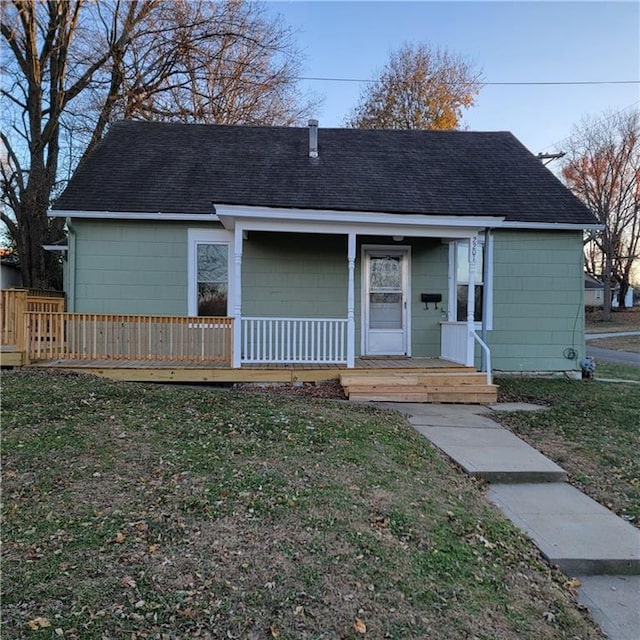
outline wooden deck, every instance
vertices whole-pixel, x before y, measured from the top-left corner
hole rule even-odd
[[[355,369],[333,364],[257,364],[245,365],[240,369],[231,369],[226,363],[194,361],[172,362],[168,361],[66,360],[59,359],[33,362],[28,366],[42,368],[59,368],[119,380],[154,382],[188,382],[221,383],[249,382],[274,383],[319,382],[339,379],[341,374],[351,371],[357,371],[361,374],[371,374],[413,372],[420,370],[472,371],[474,370],[439,358],[356,358]]]

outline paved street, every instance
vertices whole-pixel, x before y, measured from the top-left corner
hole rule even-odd
[[[630,331],[626,332],[617,332],[590,334],[585,335],[587,355],[593,357],[597,361],[610,363],[636,366],[640,366],[640,353],[636,353],[627,351],[620,351],[602,348],[595,345],[592,341],[604,338],[617,337],[638,336],[640,339],[640,331]]]

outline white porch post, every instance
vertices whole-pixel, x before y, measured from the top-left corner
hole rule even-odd
[[[474,235],[469,242],[469,272],[468,285],[467,308],[467,326],[468,330],[467,337],[467,345],[466,366],[474,366],[475,341],[473,337],[475,318],[475,286],[477,265],[476,260],[478,245],[478,237]]]
[[[233,325],[233,347],[232,368],[241,368],[242,325],[242,262],[243,240],[243,226],[236,222],[234,237],[234,263],[233,298],[234,302],[233,309],[234,324]]]
[[[347,311],[347,368],[354,368],[355,364],[355,268],[356,246],[356,236],[355,232],[348,233],[348,288]]]

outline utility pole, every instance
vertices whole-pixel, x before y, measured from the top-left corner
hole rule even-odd
[[[565,151],[553,154],[549,153],[543,153],[539,152],[536,157],[542,161],[548,161],[543,163],[545,166],[554,160],[560,159],[566,155]]]

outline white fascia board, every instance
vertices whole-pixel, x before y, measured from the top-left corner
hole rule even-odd
[[[226,228],[234,228],[236,220],[241,221],[245,230],[289,230],[294,231],[305,230],[310,231],[313,226],[319,231],[324,226],[336,234],[336,227],[340,226],[340,233],[347,233],[351,230],[355,230],[360,234],[372,232],[378,234],[382,230],[386,233],[395,232],[399,235],[410,235],[413,228],[415,235],[424,236],[428,230],[439,231],[459,228],[466,231],[465,236],[479,229],[501,227],[504,217],[480,216],[438,216],[418,214],[396,214],[373,212],[326,210],[288,209],[235,205],[215,205],[216,211],[220,220]]]
[[[598,224],[589,225],[565,223],[544,223],[505,221],[501,226],[502,229],[554,230],[570,230],[574,231],[595,230],[600,230],[604,229],[604,225]]]
[[[162,220],[185,221],[218,222],[219,218],[215,213],[205,214],[192,214],[170,213],[157,212],[153,213],[149,212],[122,212],[100,211],[57,210],[49,210],[46,214],[50,217],[78,218],[95,219],[115,219],[138,220]]]
[[[362,224],[334,222],[300,222],[270,221],[246,219],[236,221],[232,228],[241,227],[244,232],[258,231],[292,233],[310,233],[334,235],[348,235],[352,233],[359,235],[386,236],[423,237],[449,238],[451,239],[468,238],[478,234],[479,228],[473,227],[427,226],[403,226],[387,224]]]

